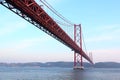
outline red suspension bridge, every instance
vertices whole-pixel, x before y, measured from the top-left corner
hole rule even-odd
[[[70,38],[66,32],[59,26],[57,22],[52,19],[42,8],[42,6],[40,6],[33,0],[1,0],[1,2],[0,3],[7,8],[16,14],[23,18],[27,21],[29,22],[38,28],[54,38],[70,48],[74,51],[74,68],[82,67],[83,66],[82,62],[82,57],[83,57],[91,63],[93,63],[91,58],[83,51],[82,46],[82,40],[81,25],[76,25],[71,23],[60,14],[56,13],[58,12],[52,8],[49,8],[52,7],[52,6],[49,7],[48,4],[49,6],[48,2],[46,5],[42,0],[40,1],[45,5],[54,13],[66,22],[69,23],[69,24],[74,26],[74,40],[71,39],[73,38]]]

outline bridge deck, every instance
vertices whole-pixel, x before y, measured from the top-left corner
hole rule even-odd
[[[47,13],[33,0],[5,0],[6,3],[7,1],[8,7],[8,8],[12,10],[12,9],[16,9],[15,8],[21,12],[23,19],[25,16],[29,17],[33,22],[30,23],[34,24],[34,22],[36,22],[36,25],[39,24],[40,29],[42,28],[40,27],[41,25],[43,29],[44,27],[43,31],[44,31],[50,35],[64,44],[69,47],[73,50],[81,55],[90,62],[92,63],[92,61],[90,59],[80,47],[66,34],[60,27]],[[17,13],[15,14],[19,14],[21,13]],[[3,2],[2,4],[4,4]]]

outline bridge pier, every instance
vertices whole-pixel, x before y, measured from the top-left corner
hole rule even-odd
[[[84,69],[82,57],[80,54],[74,52],[74,67],[73,68],[74,70],[77,69],[83,70]]]
[[[79,66],[74,66],[74,68],[72,69],[76,70],[80,69],[78,70],[84,70],[84,67],[83,66],[77,67]]]

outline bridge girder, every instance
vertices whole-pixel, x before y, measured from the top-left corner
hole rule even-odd
[[[45,32],[62,43],[70,48],[81,55],[91,63],[94,63],[91,60],[79,46],[67,35],[68,34],[64,32],[60,27],[46,12],[33,0],[5,0],[1,2],[1,4],[15,13],[29,22],[34,25],[38,28]]]

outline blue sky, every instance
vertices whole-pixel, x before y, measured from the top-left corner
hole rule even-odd
[[[119,38],[120,30],[120,2],[119,0],[108,0],[110,1],[104,0],[47,0],[53,7],[65,17],[76,24],[82,24],[83,34],[84,34],[84,38],[88,52],[92,52],[93,54],[94,62],[112,61],[119,62],[120,62],[120,36]],[[59,42],[54,39],[31,24],[26,21],[10,11],[1,5],[0,6],[0,34],[0,62],[38,62],[59,61],[73,61],[73,51]],[[67,33],[71,33],[72,31],[70,27],[62,26],[60,27],[64,27],[65,30],[68,29]],[[54,18],[55,16],[50,13],[45,7],[43,7],[47,12],[48,13]],[[39,0],[36,1],[40,4]]]

